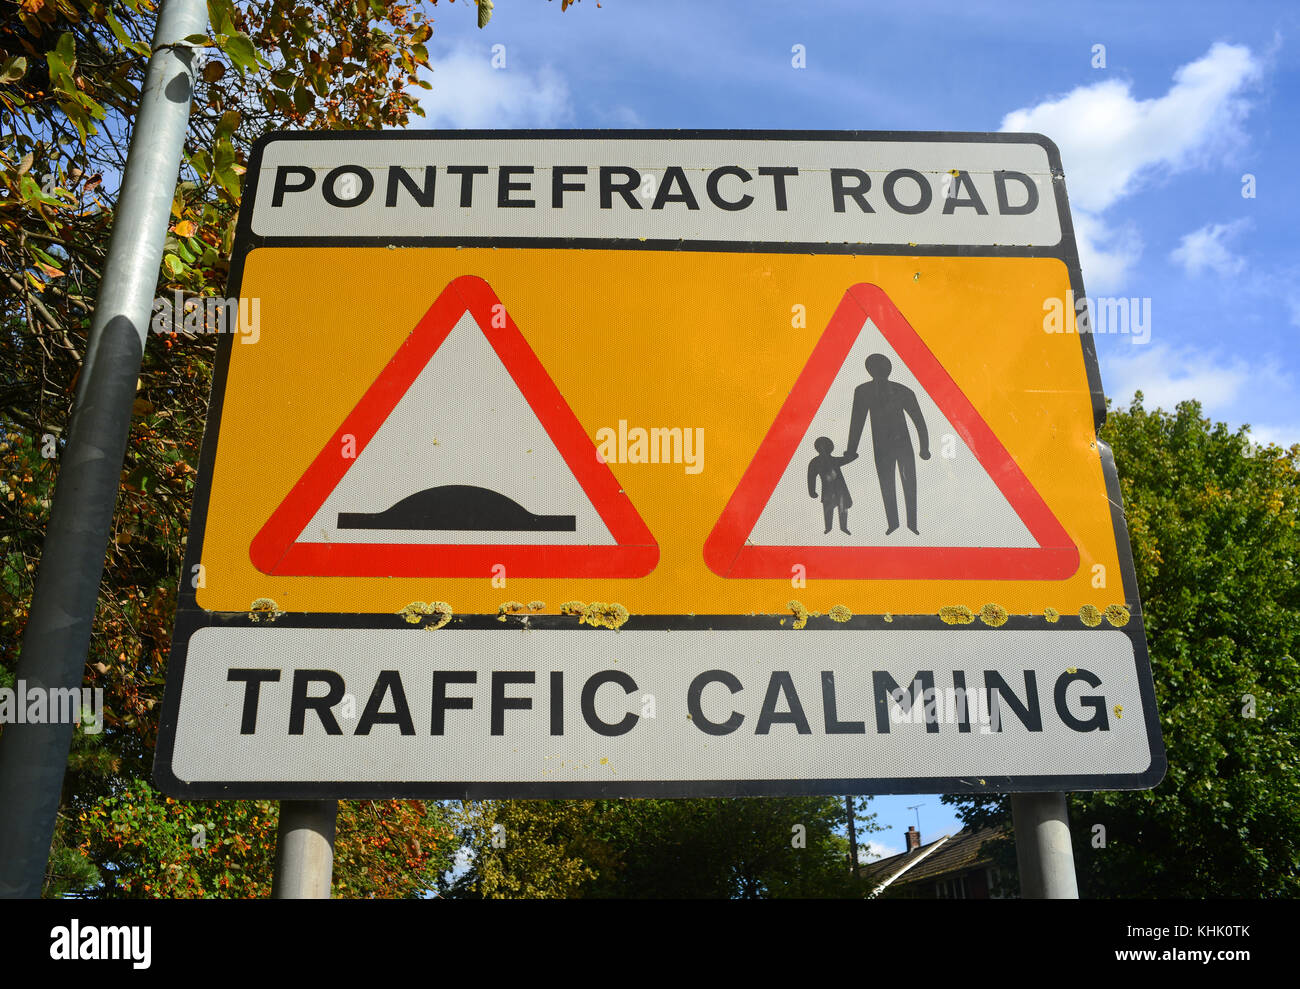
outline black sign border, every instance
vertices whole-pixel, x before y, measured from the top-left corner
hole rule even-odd
[[[257,141],[250,155],[227,287],[227,296],[238,297],[247,254],[260,247],[411,246],[660,250],[738,253],[858,254],[926,257],[1009,257],[1054,258],[1066,263],[1075,299],[1086,299],[1060,157],[1056,144],[1041,134],[868,131],[594,129],[590,130],[493,130],[330,132],[272,132]],[[332,140],[500,140],[505,139],[588,140],[702,140],[992,143],[1037,144],[1047,152],[1062,231],[1060,242],[1050,246],[888,245],[568,238],[363,237],[264,237],[253,234],[251,222],[264,150],[272,142]],[[1122,630],[1132,642],[1152,764],[1141,773],[1026,776],[763,780],[477,782],[469,783],[312,781],[198,782],[181,780],[171,771],[189,639],[204,627],[281,627],[412,628],[399,616],[346,613],[282,614],[271,625],[246,613],[213,613],[198,607],[190,576],[200,561],[233,334],[219,338],[209,411],[199,461],[154,766],[154,781],[165,794],[188,799],[466,799],[640,797],[670,798],[863,794],[1062,792],[1147,789],[1158,785],[1167,769],[1132,554],[1113,451],[1097,438],[1130,620]],[[782,628],[789,615],[630,616],[623,629],[708,630]],[[857,615],[844,624],[810,617],[808,627],[959,630],[965,634],[996,634],[1000,629],[947,625],[936,615]],[[1105,423],[1106,408],[1092,333],[1078,333],[1092,400],[1095,432]],[[1002,629],[1067,630],[1087,629],[1078,616],[1063,615],[1053,624],[1041,616],[1012,615]],[[497,615],[455,615],[453,625],[466,628],[511,628],[521,619],[500,623]],[[580,628],[576,616],[530,616],[531,628]],[[582,625],[586,634],[619,634]]]

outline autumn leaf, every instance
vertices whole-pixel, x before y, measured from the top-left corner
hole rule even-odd
[[[13,83],[25,76],[27,66],[26,58],[22,56],[12,56],[0,64],[0,83]]]

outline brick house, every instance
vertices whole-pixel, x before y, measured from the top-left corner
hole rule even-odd
[[[994,899],[1015,896],[1004,887],[1014,887],[1014,876],[1008,876],[996,866],[992,857],[984,847],[986,842],[1007,837],[1006,829],[987,828],[976,831],[965,829],[952,836],[946,835],[925,845],[920,844],[920,834],[910,825],[907,834],[908,847],[905,852],[866,865],[859,870],[863,881],[869,888],[869,895],[886,898],[943,899]]]

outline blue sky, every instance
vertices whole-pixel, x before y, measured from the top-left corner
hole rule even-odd
[[[420,127],[624,127],[995,131],[1030,130],[1045,133],[1060,146],[1090,294],[1151,299],[1150,342],[1136,345],[1128,335],[1097,335],[1105,392],[1122,405],[1140,387],[1150,408],[1197,397],[1210,417],[1236,427],[1249,422],[1256,440],[1299,443],[1300,298],[1291,288],[1300,276],[1300,251],[1294,229],[1300,192],[1289,167],[1300,151],[1300,5],[1283,2],[1036,2],[803,2],[664,0],[584,0],[562,13],[558,2],[499,0],[487,30],[476,29],[471,3],[438,4],[430,54],[435,68]],[[875,837],[882,850],[898,850],[918,802],[926,841],[960,827],[936,796],[876,797],[871,807],[888,831]],[[792,46],[805,46],[806,68],[792,68]],[[504,44],[505,68],[493,69],[491,47]],[[1255,198],[1242,196],[1246,174],[1254,176]],[[1105,66],[1094,67],[1096,45],[1104,45]]]

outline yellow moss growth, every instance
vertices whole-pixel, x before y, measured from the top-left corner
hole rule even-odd
[[[991,627],[999,627],[1005,624],[1008,619],[1008,611],[1003,607],[994,603],[986,603],[980,611],[980,617],[983,622]]]
[[[545,602],[539,600],[529,601],[527,607],[530,612],[536,612],[543,611],[546,606]]]
[[[430,613],[438,619],[433,623],[426,625],[425,628],[431,630],[441,629],[447,625],[451,620],[453,616],[453,610],[449,603],[442,601],[434,601],[429,604]]]
[[[284,613],[278,609],[276,602],[268,598],[260,598],[253,601],[249,610],[249,617],[251,621],[258,622],[264,618],[269,623],[274,621]]]
[[[417,601],[409,604],[398,612],[408,624],[418,625],[427,617],[437,617],[437,622],[423,626],[427,629],[440,629],[449,623],[453,615],[453,610],[449,604],[443,601],[423,602]]]
[[[940,607],[938,614],[944,623],[950,625],[968,625],[974,621],[975,615],[966,605]]]
[[[1084,604],[1079,611],[1079,617],[1082,622],[1089,627],[1097,627],[1102,621],[1103,613],[1095,606],[1091,604]]]
[[[581,616],[584,612],[587,606],[585,602],[573,600],[562,603],[560,607],[560,614],[565,615],[576,615]]]
[[[1044,617],[1048,623],[1054,623],[1059,622],[1060,614],[1055,608],[1047,607],[1044,611]]]
[[[580,618],[580,624],[584,623],[597,627],[617,629],[623,625],[629,618],[628,608],[619,603],[611,603],[593,602],[587,605]]]
[[[425,602],[416,601],[405,606],[398,612],[408,624],[419,624],[424,616],[430,614],[429,605]]]
[[[847,606],[841,605],[835,605],[828,611],[828,617],[832,620],[841,623],[847,622],[853,617],[852,612]]]
[[[1104,615],[1107,621],[1114,627],[1123,627],[1129,622],[1131,615],[1129,611],[1124,605],[1118,604],[1110,604],[1105,610]]]
[[[796,600],[790,600],[788,606],[796,618],[791,627],[797,629],[801,629],[805,627],[808,621],[809,613],[802,603]]]

